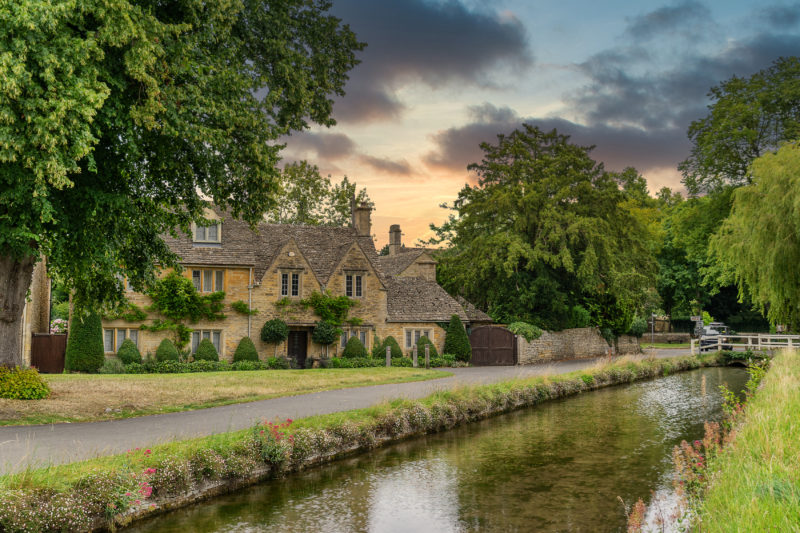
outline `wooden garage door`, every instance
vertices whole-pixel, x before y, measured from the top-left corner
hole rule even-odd
[[[514,334],[505,328],[485,326],[474,329],[470,335],[470,341],[472,348],[472,353],[471,364],[478,366],[501,365],[513,365],[517,364],[517,360],[516,339]]]

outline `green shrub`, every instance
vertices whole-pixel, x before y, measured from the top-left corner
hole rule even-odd
[[[158,347],[155,355],[158,362],[172,361],[179,362],[179,354],[175,346],[170,339],[166,338],[161,341]]]
[[[323,320],[318,322],[314,328],[311,337],[314,342],[321,345],[328,346],[336,342],[341,332],[333,323]]]
[[[385,358],[385,348],[382,342],[376,334],[373,339],[373,343],[371,353],[372,358]]]
[[[396,340],[393,336],[387,336],[382,345],[382,353],[381,358],[385,358],[385,354],[387,345],[390,346],[392,359],[403,357],[403,352],[400,346]]]
[[[348,341],[342,353],[342,357],[347,358],[368,358],[368,353],[364,345],[357,336],[352,336]]]
[[[576,305],[571,308],[570,324],[569,324],[571,328],[584,328],[589,326],[591,322],[591,314],[589,310],[580,305]]]
[[[269,369],[289,369],[290,365],[288,360],[284,358],[275,357],[271,357],[266,360],[266,363]]]
[[[219,355],[213,343],[208,339],[203,338],[200,342],[194,355],[194,361],[219,361]]]
[[[543,332],[539,327],[525,322],[514,322],[508,325],[508,330],[516,335],[520,335],[526,339],[529,342],[539,338]]]
[[[633,319],[633,320],[627,334],[639,338],[641,338],[647,330],[647,320],[642,317],[637,317]]]
[[[135,343],[130,339],[125,338],[116,355],[123,364],[142,363],[142,357]]]
[[[97,372],[105,360],[102,326],[100,316],[93,312],[84,317],[74,316],[70,325],[65,358],[65,370],[69,371],[90,372]]]
[[[358,368],[381,367],[385,365],[385,361],[379,359],[363,357],[361,358],[351,358],[335,357],[330,359],[329,364],[329,368]]]
[[[390,364],[394,367],[413,367],[413,362],[411,358],[407,357],[402,357],[398,358],[393,358]],[[424,360],[422,360],[422,366],[424,366]],[[383,366],[382,364],[378,366]],[[418,363],[419,365],[419,360]]]
[[[56,319],[69,320],[69,301],[64,301],[57,304],[53,305],[52,312],[52,318]]]
[[[289,328],[285,321],[277,318],[265,322],[261,329],[260,336],[262,341],[272,344],[277,344],[284,341],[288,338]]]
[[[124,365],[124,373],[129,374],[143,374],[148,373],[144,365],[145,364],[135,363],[132,363]]]
[[[254,344],[249,337],[242,337],[233,356],[234,363],[242,361],[259,361],[258,353]]]
[[[100,368],[99,371],[100,374],[121,374],[126,373],[126,369],[124,363],[119,358],[115,357],[108,357]]]
[[[246,360],[235,361],[231,366],[231,370],[244,371],[263,370],[267,368],[266,364],[260,361]]]
[[[48,397],[51,390],[35,368],[24,369],[19,367],[9,368],[4,366],[0,366],[0,398],[11,399],[30,400],[43,399]]]
[[[471,358],[471,347],[468,336],[459,316],[454,314],[452,316],[446,332],[444,347],[444,353],[452,354],[460,361],[468,362]]]
[[[429,351],[429,355],[431,358],[438,357],[438,352],[435,346],[431,340],[426,336],[421,336],[416,344],[418,349],[418,354],[419,360],[424,362],[425,348],[426,345],[430,346]]]

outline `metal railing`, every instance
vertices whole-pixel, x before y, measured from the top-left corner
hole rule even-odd
[[[754,349],[758,350],[769,349],[792,349],[796,347],[800,347],[800,335],[766,334],[755,334],[751,335],[723,335],[703,336],[698,339],[691,339],[690,343],[691,353],[694,356],[698,351],[743,350]]]

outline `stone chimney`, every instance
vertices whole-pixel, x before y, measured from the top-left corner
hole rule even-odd
[[[371,236],[371,213],[372,209],[366,202],[356,206],[355,201],[351,203],[352,207],[352,224],[356,231],[358,236]]]
[[[400,225],[395,224],[390,226],[389,233],[389,255],[391,256],[395,255],[399,253],[402,246],[402,241]]]

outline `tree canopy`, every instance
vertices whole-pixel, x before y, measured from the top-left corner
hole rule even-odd
[[[648,248],[648,229],[621,204],[633,196],[620,187],[620,175],[607,171],[589,156],[591,149],[570,143],[569,137],[554,131],[544,132],[532,125],[525,124],[509,135],[499,135],[497,144],[482,143],[483,161],[469,166],[479,177],[477,185],[464,187],[452,207],[456,213],[442,226],[432,226],[438,235],[434,242],[448,241],[451,246],[437,256],[439,279],[451,293],[460,293],[489,312],[494,319],[503,322],[520,320],[550,329],[569,327],[574,307],[593,302],[613,303],[632,310],[641,306],[656,267]],[[628,171],[623,178],[635,186],[635,176]]]
[[[800,262],[800,144],[795,142],[784,145],[775,154],[765,154],[754,161],[751,168],[753,183],[735,190],[732,212],[719,231],[711,240],[711,252],[730,272],[740,291],[740,297],[749,296],[767,315],[772,322],[788,324],[795,331],[800,329],[800,279],[797,275],[797,267]]]
[[[255,224],[276,202],[280,137],[313,123],[333,125],[331,95],[342,94],[348,71],[357,63],[355,53],[364,46],[340,20],[326,13],[331,4],[324,0],[240,0],[232,2],[125,0],[67,0],[59,3],[23,0],[0,4],[0,206],[0,364],[19,361],[18,342],[13,342],[34,263],[40,257],[48,255],[51,273],[73,294],[78,308],[125,299],[120,276],[126,277],[138,291],[154,280],[153,265],[173,266],[177,263],[160,236],[179,228],[187,232],[192,221],[200,221],[208,200]]]

